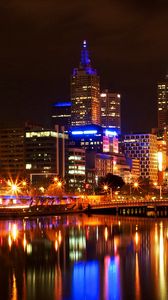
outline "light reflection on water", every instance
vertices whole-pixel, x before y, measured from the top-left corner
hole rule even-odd
[[[118,300],[122,299],[137,300],[145,299],[160,300],[168,300],[168,220],[163,220],[127,218],[122,218],[107,216],[94,216],[92,217],[71,215],[73,216],[68,216],[18,220],[11,221],[3,220],[0,221],[0,294],[3,300],[15,300],[19,299],[26,300],[42,299],[53,300]]]

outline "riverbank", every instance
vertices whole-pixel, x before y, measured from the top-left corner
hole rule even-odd
[[[57,215],[78,213],[95,214],[105,214],[123,216],[149,217],[168,217],[168,201],[160,201],[152,203],[144,201],[140,203],[136,202],[128,201],[124,203],[123,202],[119,202],[113,201],[115,202],[106,202],[97,204],[79,203],[62,204],[48,205],[16,206],[18,205],[8,206],[0,206],[0,218],[18,218],[42,216]]]

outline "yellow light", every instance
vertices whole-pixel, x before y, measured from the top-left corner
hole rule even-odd
[[[60,180],[57,184],[58,187],[61,187],[62,186],[62,182]]]
[[[135,234],[135,241],[136,247],[138,245],[139,241],[139,236],[137,231]]]
[[[22,186],[26,187],[25,186],[27,185],[27,183],[24,179],[22,182]]]
[[[139,186],[138,182],[136,182],[133,184],[134,188],[137,188]]]
[[[15,224],[13,224],[12,227],[12,232],[11,230],[12,237],[14,241],[17,239],[18,233],[17,225]]]
[[[161,171],[162,171],[163,155],[162,152],[158,152],[158,170]]]
[[[9,233],[8,240],[8,244],[11,249],[12,243],[12,242],[10,234]]]
[[[43,186],[42,186],[38,189],[43,193],[44,193],[44,189],[45,190]]]
[[[16,179],[15,183],[13,180],[8,180],[7,183],[9,187],[9,188],[8,192],[12,194],[16,195],[21,192],[20,184],[22,183],[18,183]]]
[[[106,226],[105,228],[104,234],[105,240],[106,242],[108,239],[108,230]]]
[[[103,187],[106,192],[108,189],[108,185],[104,185],[104,187]]]
[[[54,177],[53,181],[54,179],[54,182],[56,182],[58,181],[58,177]]]

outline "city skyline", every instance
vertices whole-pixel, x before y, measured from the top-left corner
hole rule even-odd
[[[46,3],[40,1],[32,2],[16,0],[11,3],[2,2],[0,23],[1,27],[1,40],[0,59],[1,63],[0,74],[0,87],[1,109],[0,117],[1,123],[19,122],[28,120],[42,123],[47,121],[51,102],[70,100],[70,77],[74,68],[79,63],[82,40],[87,40],[94,66],[97,70],[100,77],[100,90],[107,89],[121,93],[122,120],[123,132],[138,131],[144,131],[149,132],[151,128],[157,126],[157,82],[163,79],[166,75],[168,63],[167,54],[168,47],[167,36],[167,26],[168,20],[167,16],[168,8],[166,1],[157,1],[145,3],[136,1],[133,3],[127,0],[124,4],[120,1],[105,1],[102,6],[100,0],[95,3],[78,1],[57,3],[51,0]]]

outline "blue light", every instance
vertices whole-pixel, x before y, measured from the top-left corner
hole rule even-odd
[[[85,130],[83,131],[72,131],[72,135],[90,135],[98,133],[97,132],[97,130]]]
[[[72,131],[72,135],[79,135],[83,134],[83,131]]]
[[[108,293],[109,293],[108,295],[109,299],[121,299],[120,296],[120,285],[119,268],[119,261],[117,257],[113,257],[115,258],[111,258],[110,263],[108,270],[108,288],[109,286]],[[114,288],[111,288],[112,287]]]
[[[95,69],[94,71],[94,69],[90,67],[86,67],[85,70],[87,74],[92,75],[96,75],[97,73]]]
[[[98,261],[90,261],[86,262],[83,262],[75,263],[74,266],[72,278],[72,293],[71,299],[76,300],[82,299],[89,300],[94,300],[99,299],[100,289],[100,282],[99,273],[100,275],[99,265]]]
[[[55,107],[70,107],[72,105],[71,102],[57,102],[52,105]]]
[[[97,132],[97,130],[86,130],[82,132],[85,134],[96,134]]]
[[[85,66],[90,64],[89,54],[88,53],[86,40],[84,40],[83,43],[83,45],[81,53],[81,65]]]

